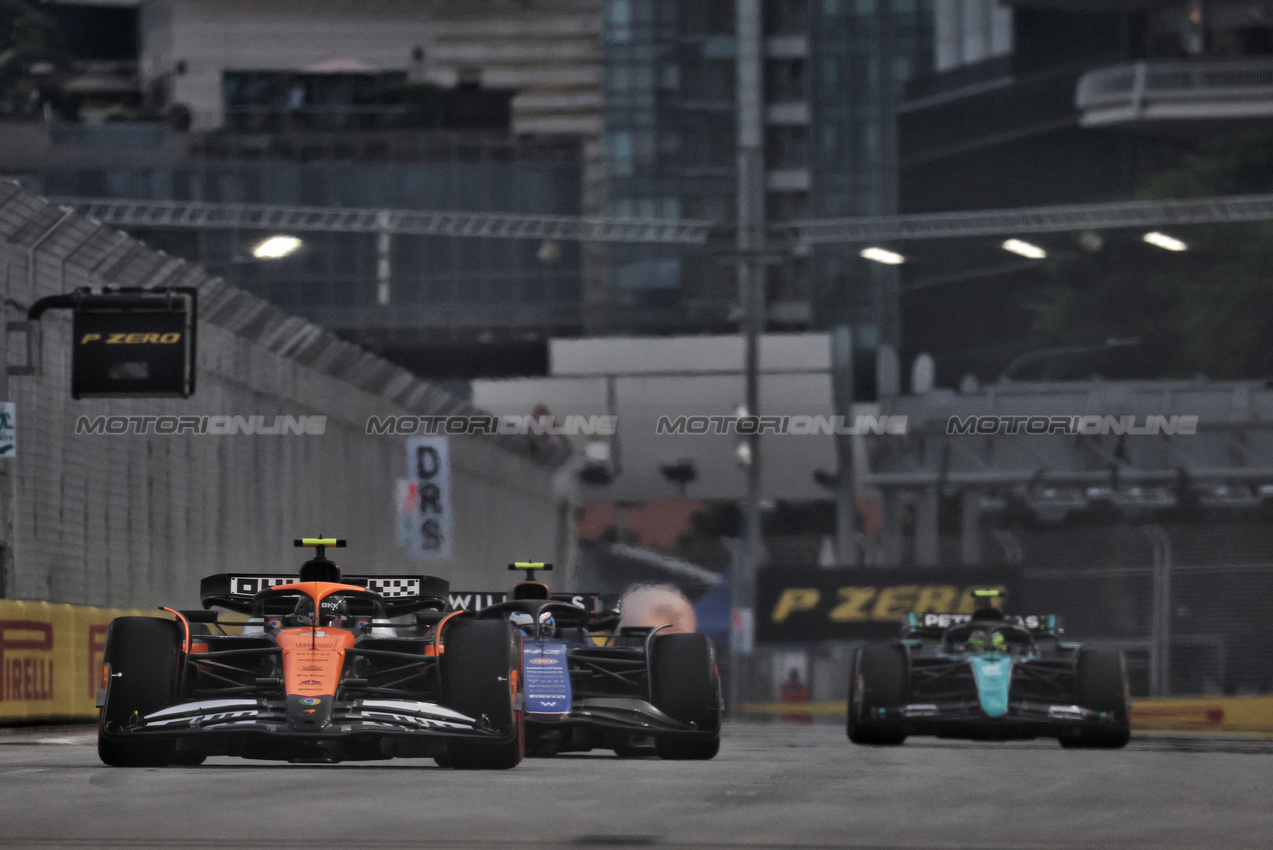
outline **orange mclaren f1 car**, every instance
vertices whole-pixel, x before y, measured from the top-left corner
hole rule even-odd
[[[502,769],[516,766],[523,757],[522,637],[508,622],[447,610],[448,582],[431,576],[342,576],[339,566],[324,556],[325,548],[344,546],[344,540],[306,537],[295,545],[316,547],[316,556],[302,565],[298,575],[213,575],[201,581],[202,610],[167,609],[175,618],[123,617],[111,622],[105,646],[102,685],[99,694],[99,757],[110,766],[198,765],[210,755],[316,763],[429,756],[445,767]],[[246,623],[220,623],[214,607],[247,615]]]

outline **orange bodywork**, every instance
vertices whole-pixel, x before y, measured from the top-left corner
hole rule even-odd
[[[355,645],[355,633],[346,628],[321,626],[289,626],[273,633],[274,640],[282,651],[283,679],[286,693],[304,696],[334,696],[338,687],[346,656],[346,651]],[[315,612],[324,598],[336,592],[366,592],[364,587],[330,582],[298,582],[279,586],[272,589],[299,591],[313,599]],[[208,643],[193,638],[186,618],[174,609],[164,608],[176,616],[184,628],[187,651],[193,655],[208,652]],[[457,611],[447,616],[435,626],[433,642],[423,648],[425,657],[435,657],[443,653],[443,648],[438,638],[443,623],[464,612]],[[517,685],[514,678],[514,692]]]
[[[335,695],[345,659],[345,650],[354,646],[355,639],[352,632],[339,628],[292,627],[279,631],[275,637],[282,650],[284,681],[287,693],[308,696]]]
[[[322,627],[299,626],[280,630],[275,636],[278,646],[282,649],[283,675],[286,693],[307,696],[334,696],[343,670],[346,649],[354,647],[355,637],[351,630],[335,627]],[[323,598],[333,593],[344,591],[365,592],[363,587],[328,582],[298,582],[274,588],[278,590],[298,590],[313,598],[316,612]]]

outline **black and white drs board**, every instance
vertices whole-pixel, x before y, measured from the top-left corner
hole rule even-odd
[[[442,436],[414,436],[407,440],[407,477],[399,486],[399,513],[402,542],[413,557],[420,559],[449,559],[452,554],[452,523],[451,484],[448,437]]]

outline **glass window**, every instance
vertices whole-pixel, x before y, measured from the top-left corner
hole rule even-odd
[[[660,88],[665,90],[674,91],[678,89],[680,84],[680,68],[678,64],[671,63],[663,66],[660,73]]]
[[[615,42],[627,42],[632,40],[632,32],[633,12],[630,0],[610,0],[607,7],[607,20],[606,35],[609,40]]]
[[[629,132],[616,132],[608,136],[611,172],[615,176],[631,176],[633,172],[633,135]]]
[[[839,85],[840,71],[840,63],[838,59],[834,58],[826,58],[823,63],[823,80],[826,86],[831,87],[835,87]]]
[[[610,67],[608,78],[608,86],[612,91],[619,92],[625,92],[631,88],[631,68],[626,65],[618,64]]]
[[[827,126],[823,128],[823,150],[826,155],[833,156],[839,153],[839,134],[838,127],[834,126]]]

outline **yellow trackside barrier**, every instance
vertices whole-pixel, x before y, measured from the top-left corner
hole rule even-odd
[[[116,617],[130,615],[170,616],[159,611],[149,612],[125,609],[103,609],[42,602],[0,601],[0,723],[51,720],[96,720],[95,699],[101,676],[102,656],[108,624]]]
[[[1273,696],[1142,698],[1133,699],[1131,718],[1133,732],[1178,731],[1273,735]],[[822,701],[802,703],[776,702],[739,703],[732,708],[735,713],[752,715],[827,716],[844,717],[847,704],[843,701]]]
[[[1273,734],[1273,696],[1147,698],[1134,700],[1131,715],[1133,731],[1182,731]]]

